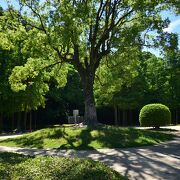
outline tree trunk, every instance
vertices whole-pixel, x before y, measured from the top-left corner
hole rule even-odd
[[[125,126],[126,124],[127,114],[126,110],[123,109],[123,115],[122,126]]]
[[[115,120],[115,124],[117,127],[118,123],[118,108],[115,104],[114,106],[114,114],[115,118],[114,116]]]
[[[97,120],[97,115],[96,111],[94,95],[93,90],[94,78],[92,74],[87,74],[86,76],[82,77],[81,77],[83,88],[85,103],[85,109],[84,120],[84,124],[92,126],[97,125],[98,121]]]
[[[27,117],[27,113],[28,112],[24,111],[24,131],[26,131],[26,127]]]
[[[3,129],[3,113],[0,113],[0,134]]]
[[[32,111],[30,111],[29,118],[29,123],[30,129],[29,129],[31,133],[32,131]]]
[[[14,112],[12,115],[12,120],[11,129],[13,133],[14,127]]]
[[[21,112],[18,112],[18,116],[17,125],[17,129],[19,133],[21,130]]]
[[[37,124],[37,112],[35,110],[34,115],[34,130],[36,130]]]
[[[176,118],[175,123],[177,126],[178,122],[178,109],[176,109]]]
[[[175,113],[175,125],[178,124],[178,110],[176,108]]]

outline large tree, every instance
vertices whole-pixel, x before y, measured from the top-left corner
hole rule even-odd
[[[56,62],[55,64],[69,63],[73,65],[80,75],[85,97],[85,123],[91,125],[97,124],[97,118],[94,98],[93,87],[96,71],[105,56],[115,54],[118,50],[118,53],[123,51],[124,47],[132,46],[138,42],[142,45],[146,43],[147,31],[156,30],[159,34],[163,33],[162,28],[167,26],[168,22],[167,20],[163,21],[160,16],[160,12],[168,8],[172,5],[170,0],[158,0],[148,1],[140,0],[136,1],[132,0],[48,0],[44,1],[36,0],[19,0],[19,13],[16,13],[19,21],[20,21],[27,31],[32,31],[36,40],[42,43],[38,43],[44,50],[55,58]],[[29,44],[34,40],[30,37]],[[176,1],[172,0],[172,1],[176,6]]]

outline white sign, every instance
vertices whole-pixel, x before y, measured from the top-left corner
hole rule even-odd
[[[73,110],[73,116],[75,117],[79,116],[79,110]]]

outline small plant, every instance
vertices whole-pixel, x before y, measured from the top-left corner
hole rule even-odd
[[[147,104],[149,105],[145,105],[141,110],[139,116],[139,121],[141,126],[150,127],[156,127],[154,128],[159,129],[160,126],[165,126],[170,124],[171,122],[171,113],[168,107],[162,104]]]

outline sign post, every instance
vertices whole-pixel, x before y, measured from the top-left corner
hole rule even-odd
[[[75,124],[77,124],[77,116],[79,116],[79,110],[73,110],[73,115],[75,120]]]

